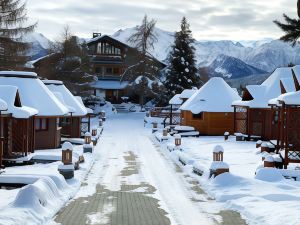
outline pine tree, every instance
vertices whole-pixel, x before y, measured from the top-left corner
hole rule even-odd
[[[197,74],[197,69],[195,65],[196,62],[195,57],[195,50],[193,46],[194,39],[192,37],[192,33],[190,29],[186,18],[184,16],[181,22],[181,30],[175,34],[175,39],[169,59],[169,65],[166,72],[166,77],[165,86],[167,91],[167,95],[170,99],[174,95],[180,93],[185,89],[190,89],[194,87],[199,87],[199,78]]]
[[[285,35],[280,38],[280,40],[282,40],[285,42],[291,42],[293,47],[294,46],[295,46],[298,41],[298,40],[300,37],[300,0],[298,0],[297,3],[298,19],[293,19],[289,17],[285,14],[283,14],[284,19],[286,23],[282,23],[277,20],[273,21],[273,22],[285,32]]]
[[[138,58],[137,63],[129,68],[124,74],[123,78],[129,80],[130,82],[129,88],[129,92],[139,96],[139,103],[143,106],[145,98],[152,98],[158,95],[155,92],[153,87],[160,84],[158,78],[159,70],[155,61],[151,55],[150,50],[154,48],[154,44],[157,40],[157,38],[154,31],[156,23],[153,19],[149,21],[146,14],[143,19],[142,24],[136,28],[136,32],[131,35],[128,39],[128,42],[132,43],[135,47],[137,51]]]
[[[0,69],[5,70],[19,69],[22,68],[27,60],[26,51],[29,47],[26,43],[22,42],[22,38],[24,34],[34,31],[36,24],[30,25],[29,26],[25,25],[28,19],[26,11],[26,4],[19,0],[1,0],[0,3]]]

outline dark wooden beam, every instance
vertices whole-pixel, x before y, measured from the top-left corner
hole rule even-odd
[[[287,92],[281,80],[280,79],[280,84],[281,94],[283,94],[287,93]]]
[[[297,77],[293,69],[291,69],[292,73],[295,86],[295,90],[298,91],[300,91],[300,85]]]

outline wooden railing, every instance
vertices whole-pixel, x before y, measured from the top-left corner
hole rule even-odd
[[[155,107],[149,111],[149,116],[151,117],[164,118],[163,123],[164,127],[166,127],[168,125],[179,125],[181,121],[181,115],[179,111],[174,112],[175,110],[169,107]]]

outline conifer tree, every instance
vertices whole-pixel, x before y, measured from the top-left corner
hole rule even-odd
[[[169,65],[166,72],[166,76],[165,85],[167,92],[168,99],[174,95],[180,93],[185,89],[190,89],[194,87],[199,87],[199,78],[197,74],[197,69],[195,65],[196,62],[195,57],[195,50],[193,46],[194,39],[192,37],[192,33],[189,25],[186,18],[184,16],[181,22],[181,30],[175,34],[175,39],[169,59]]]
[[[288,16],[285,14],[283,14],[284,19],[286,23],[282,23],[277,20],[273,21],[275,24],[285,32],[285,35],[280,38],[280,40],[282,40],[285,42],[291,42],[293,47],[294,46],[295,46],[298,41],[300,37],[300,0],[298,0],[297,3],[297,5],[298,19],[293,19]]]
[[[0,69],[5,70],[9,70],[22,68],[27,60],[26,51],[29,47],[27,43],[22,42],[22,38],[25,34],[33,31],[36,25],[37,24],[29,25],[25,25],[28,19],[26,11],[26,5],[23,1],[19,0],[1,0],[0,3]]]

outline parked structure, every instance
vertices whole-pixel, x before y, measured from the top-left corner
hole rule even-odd
[[[233,128],[234,116],[233,109],[231,106],[231,102],[241,99],[237,92],[232,89],[222,78],[216,77],[212,78],[194,94],[180,107],[181,113],[181,125],[191,126],[195,127],[200,133],[200,135],[223,135],[227,131],[232,133],[234,129]]]
[[[241,134],[245,135],[247,139],[255,138],[265,140],[269,140],[276,139],[278,135],[278,111],[273,108],[269,105],[269,100],[278,97],[282,93],[293,91],[295,90],[291,68],[278,68],[260,85],[248,85],[244,91],[243,90],[242,100],[232,102],[234,109],[234,131]]]
[[[61,135],[65,137],[76,138],[82,137],[81,136],[81,122],[83,118],[87,116],[88,113],[86,107],[79,102],[76,98],[65,86],[62,81],[52,80],[43,80],[43,82],[52,93],[59,99],[61,103],[67,107],[69,111],[69,114],[64,116],[60,118],[59,124],[62,129],[61,130]]]
[[[0,71],[0,85],[9,85],[17,87],[19,97],[14,98],[20,100],[19,104],[17,101],[17,106],[24,106],[29,107],[35,109],[37,113],[34,119],[34,126],[33,124],[35,130],[33,139],[34,144],[30,145],[35,147],[32,149],[49,149],[58,148],[60,145],[61,133],[61,129],[59,126],[59,118],[67,115],[69,111],[55,96],[44,84],[38,77],[36,73],[27,72],[5,71]],[[24,125],[26,123],[23,121]],[[18,127],[17,125],[14,126]]]
[[[121,97],[127,95],[126,88],[129,82],[123,76],[127,69],[127,68],[136,64],[139,62],[139,55],[137,50],[118,40],[110,36],[106,35],[102,35],[99,33],[94,33],[93,38],[89,41],[87,43],[89,50],[89,54],[93,72],[98,76],[98,80],[91,85],[94,89],[94,94],[104,98],[108,101],[115,103],[121,102]],[[158,61],[154,59],[158,67],[159,68],[163,68],[165,65]]]

